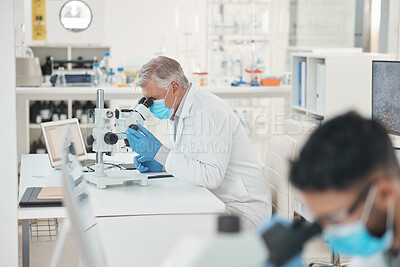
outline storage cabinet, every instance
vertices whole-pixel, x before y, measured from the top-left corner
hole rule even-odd
[[[29,100],[29,128],[28,132],[29,140],[29,153],[46,153],[44,146],[43,148],[44,141],[40,125],[41,122],[46,122],[67,119],[74,118],[78,118],[83,136],[86,140],[87,135],[91,133],[94,126],[94,118],[91,114],[91,110],[95,109],[95,101],[86,100],[82,101],[69,99],[65,100],[61,100],[55,101],[51,100],[47,101],[33,100]],[[91,146],[87,146],[87,151],[92,152]],[[110,101],[105,101],[105,107],[108,107]]]
[[[105,52],[110,52],[110,48],[106,46],[95,46],[71,45],[67,46],[59,45],[30,45],[35,57],[38,57],[42,66],[46,63],[46,58],[51,56],[55,60],[76,60],[80,58],[87,60],[92,60],[96,57],[99,62],[102,59]],[[67,64],[67,69],[72,70],[72,64]],[[55,68],[54,71],[58,71]]]
[[[377,54],[337,53],[297,53],[292,55],[292,93],[291,102],[293,114],[301,119],[322,120],[331,118],[346,111],[353,110],[366,117],[371,117],[371,102],[372,64],[372,60],[385,59],[390,59],[392,56],[384,54]]]

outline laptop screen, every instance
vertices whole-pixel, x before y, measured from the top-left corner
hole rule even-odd
[[[66,127],[69,127],[69,130],[72,135],[72,138],[76,155],[79,158],[87,156],[80,129],[78,121],[75,119],[71,119],[73,120],[57,121],[58,122],[43,123],[42,126],[43,133],[47,149],[51,162],[53,166],[61,165],[63,152],[63,148],[64,142],[63,137],[65,133]]]

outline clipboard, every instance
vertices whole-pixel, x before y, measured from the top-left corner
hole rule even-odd
[[[38,196],[42,190],[43,187],[28,187],[24,193],[19,204],[20,207],[61,207],[62,205],[62,199],[60,198],[45,198],[39,199]]]

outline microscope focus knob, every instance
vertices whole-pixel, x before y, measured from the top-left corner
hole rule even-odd
[[[138,124],[132,124],[128,127],[136,131],[140,130],[139,129],[137,125]]]
[[[104,139],[105,143],[109,145],[113,145],[117,143],[118,141],[118,137],[115,133],[109,132],[104,135]]]
[[[110,110],[106,112],[106,116],[109,120],[110,119],[114,116],[114,112]]]
[[[93,136],[94,135],[88,135],[87,138],[87,142],[88,146],[92,146],[95,140]]]

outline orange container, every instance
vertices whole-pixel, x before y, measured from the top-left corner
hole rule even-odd
[[[280,84],[280,79],[278,78],[263,78],[265,79],[261,79],[261,86],[279,86]]]

